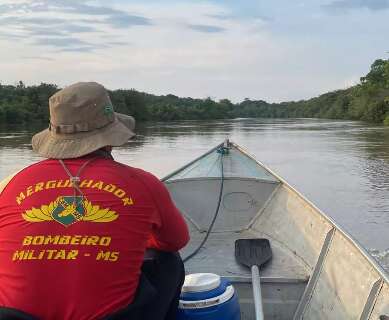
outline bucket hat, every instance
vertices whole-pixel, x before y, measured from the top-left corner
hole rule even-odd
[[[95,82],[80,82],[69,86],[61,90],[49,98],[50,120],[49,128],[46,129],[34,135],[32,139],[32,149],[43,157],[57,159],[77,158],[90,153],[105,146],[118,146],[122,145],[135,135],[134,131],[135,127],[135,119],[130,116],[114,112],[113,106],[107,91],[103,86]]]

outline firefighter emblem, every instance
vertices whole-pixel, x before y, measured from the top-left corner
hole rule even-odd
[[[78,196],[61,196],[48,205],[43,205],[39,208],[33,208],[22,213],[22,217],[27,221],[31,222],[56,221],[64,226],[68,226],[80,221],[101,222],[110,222],[116,220],[118,216],[115,211],[108,209],[102,209],[99,205],[94,205],[84,197]]]

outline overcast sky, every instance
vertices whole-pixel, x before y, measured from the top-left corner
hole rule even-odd
[[[28,84],[47,82],[65,86],[78,81],[94,80],[101,83],[110,89],[131,88],[156,94],[170,94],[203,98],[209,96],[215,99],[226,98],[237,101],[247,98],[271,101],[282,101],[308,98],[331,90],[344,88],[356,83],[369,69],[370,64],[377,58],[389,58],[389,0],[278,0],[258,1],[249,0],[169,1],[150,0],[144,1],[116,0],[106,1],[58,0],[0,0],[0,83],[13,84],[20,80]]]

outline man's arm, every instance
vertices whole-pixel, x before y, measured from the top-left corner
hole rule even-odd
[[[151,174],[145,172],[142,176],[142,180],[147,187],[151,194],[158,212],[157,212],[160,221],[160,225],[154,225],[152,231],[151,237],[148,242],[148,247],[164,251],[177,251],[183,248],[189,241],[189,233],[187,225],[182,215],[173,202],[165,185],[157,178]]]

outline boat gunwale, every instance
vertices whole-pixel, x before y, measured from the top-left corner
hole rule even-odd
[[[385,269],[378,263],[362,245],[358,240],[354,239],[352,235],[346,231],[329,216],[326,214],[292,186],[288,182],[266,166],[238,144],[227,139],[223,142],[214,147],[200,156],[174,171],[161,179],[161,181],[168,184],[167,180],[176,174],[185,169],[194,163],[210,154],[219,148],[227,144],[231,145],[237,149],[243,154],[265,170],[279,180],[279,182],[275,182],[283,185],[299,197],[306,202],[306,204],[319,214],[341,234],[346,239],[358,250],[359,250],[365,259],[378,273],[381,278],[389,285],[389,275]],[[182,180],[190,180],[191,178],[186,179],[181,179],[173,180],[170,182]],[[202,178],[194,178],[198,180]],[[243,177],[242,177],[242,179],[248,179]],[[207,178],[206,176],[201,179]]]
[[[248,178],[241,176],[232,176],[230,177],[224,177],[224,180],[243,180],[247,181],[260,182],[272,184],[281,184],[281,182],[279,181],[275,181],[258,178],[246,177]],[[220,177],[196,177],[192,178],[185,178],[177,179],[166,181],[161,180],[167,184],[171,184],[176,182],[191,181],[195,181],[208,180],[206,181],[213,180],[220,180]]]

